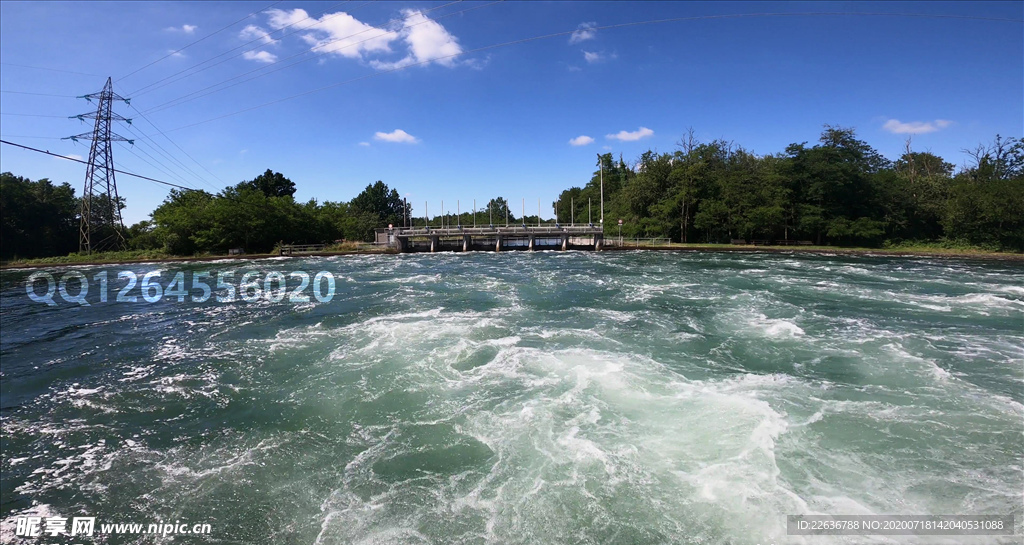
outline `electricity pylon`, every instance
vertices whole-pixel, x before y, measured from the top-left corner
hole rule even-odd
[[[121,212],[121,205],[116,186],[112,147],[112,141],[125,141],[132,145],[134,141],[115,134],[111,131],[111,121],[123,121],[130,124],[131,120],[112,112],[112,102],[117,99],[130,104],[130,100],[113,93],[111,80],[109,76],[102,91],[80,96],[91,103],[94,98],[98,100],[97,111],[68,117],[82,120],[95,119],[94,131],[64,138],[77,142],[79,139],[92,141],[86,172],[84,189],[81,202],[80,239],[79,252],[91,253],[97,251],[122,249],[125,245],[124,228]]]

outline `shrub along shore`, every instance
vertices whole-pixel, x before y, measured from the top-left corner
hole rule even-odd
[[[0,173],[0,260],[23,263],[32,258],[53,258],[59,263],[109,260],[95,257],[65,257],[79,249],[80,210],[89,209],[94,252],[113,248],[112,240],[126,253],[108,259],[171,259],[188,256],[218,256],[239,250],[251,255],[272,253],[277,244],[326,244],[335,251],[363,251],[354,245],[373,240],[375,228],[389,226],[519,224],[534,225],[605,220],[606,234],[629,240],[658,239],[672,242],[671,249],[714,249],[739,240],[765,242],[756,251],[769,251],[770,244],[797,243],[770,251],[806,251],[812,246],[827,252],[914,253],[975,255],[1024,252],[1024,140],[997,136],[989,143],[965,151],[967,159],[959,169],[941,156],[912,150],[909,140],[899,158],[891,161],[857,137],[853,129],[826,126],[815,145],[793,143],[780,153],[757,155],[729,141],[698,142],[691,130],[671,153],[644,152],[633,162],[601,153],[588,182],[563,190],[550,205],[555,217],[516,216],[505,197],[477,200],[482,206],[474,211],[423,217],[393,188],[377,180],[349,201],[297,201],[295,182],[272,170],[214,193],[190,189],[172,189],[149,219],[115,232],[125,201],[96,198],[86,208],[69,183],[57,185],[46,179],[34,181],[7,173]]]
[[[892,248],[856,248],[825,246],[804,246],[797,248],[791,246],[704,244],[687,244],[675,243],[652,245],[642,244],[637,246],[607,247],[602,252],[640,251],[725,252],[766,253],[800,255],[837,255],[889,257],[951,258],[1014,261],[1024,262],[1024,253],[1000,252],[974,248],[943,248],[936,245],[909,245]],[[7,261],[0,263],[0,269],[41,268],[67,266],[150,263],[199,262],[230,260],[252,260],[282,257],[277,253],[234,255],[200,255],[188,257],[174,256],[159,252],[124,251],[99,253],[91,255],[72,254],[68,256]],[[333,256],[398,254],[394,249],[378,247],[361,247],[345,249],[329,250],[290,256],[295,259]]]

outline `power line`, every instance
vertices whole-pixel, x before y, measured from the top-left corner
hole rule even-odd
[[[258,41],[263,41],[265,37],[258,37],[227,51],[187,68],[181,70],[138,89],[130,94],[137,97],[171,84],[180,81],[221,64],[249,52],[259,49],[262,45],[246,50],[239,54],[202,68],[199,67],[216,59]],[[288,28],[313,17],[308,15],[307,17],[280,28],[266,33],[266,38],[278,31]],[[175,80],[162,85],[158,84],[181,74],[197,68],[198,69]],[[333,9],[352,0],[344,0],[322,11],[321,16]],[[278,40],[285,38],[303,30],[307,30],[309,26],[280,36]],[[347,12],[350,13],[374,1],[370,0]],[[326,19],[327,20],[345,13],[339,12]]]
[[[161,154],[170,161],[178,163],[182,169],[186,171],[198,180],[216,190],[216,188],[205,179],[190,169],[183,163],[161,147],[158,143],[148,136],[142,134],[133,128],[130,120],[125,119],[129,124],[123,127],[135,136],[138,144],[140,144],[138,151],[144,154],[161,165],[163,168],[157,167],[150,162],[146,160],[130,149],[128,150],[131,154],[155,168],[186,183],[184,178],[171,172],[173,169],[169,167],[152,155],[145,151],[140,145],[144,144],[151,147],[155,153]],[[146,118],[147,122],[153,123]],[[52,117],[61,117],[59,116],[49,116]]]
[[[138,144],[144,144],[173,164],[177,165],[177,169],[185,172],[189,174],[195,179],[217,191],[218,189],[211,183],[198,174],[173,155],[151,137],[150,136],[140,135],[135,129],[128,129],[134,134],[139,136]],[[139,150],[159,162],[156,158],[146,152],[140,146]],[[172,169],[168,165],[167,169]],[[185,180],[182,176],[180,179]],[[161,166],[164,163],[160,162]]]
[[[54,118],[67,118],[67,116],[48,115],[42,114],[32,114],[16,113],[0,112],[0,115],[12,116],[31,117]]]
[[[309,54],[315,50],[308,49],[294,55],[264,65],[214,84],[163,103],[147,110],[147,112],[151,113],[172,107],[237,86],[241,84],[305,62],[319,58],[325,55],[375,39],[387,34],[386,30],[381,34],[337,48],[323,51],[305,59],[274,69],[217,89],[215,88],[242,77],[262,71],[279,64]],[[317,45],[318,48],[349,39],[372,30],[383,30],[377,27],[372,27],[347,36],[332,39]],[[499,0],[491,3],[444,15],[435,19],[435,20],[488,6],[504,0]],[[419,13],[422,15],[457,3],[463,0],[456,0]],[[383,25],[407,20],[407,18],[393,18]],[[430,21],[428,20],[409,26],[416,26]]]
[[[101,75],[67,70],[43,67],[20,64],[14,63],[4,62],[0,62],[0,65],[13,66],[33,69],[67,73],[72,74],[96,77],[102,77]]]
[[[217,191],[219,190],[212,184],[183,163],[160,145],[154,138],[144,135],[140,137],[140,143],[144,142],[148,145],[154,146],[155,150],[162,154],[171,161],[177,163],[181,168],[185,170],[202,183]],[[129,106],[141,115],[143,119],[155,129],[169,142],[188,157],[193,162],[222,184],[226,183],[199,162],[161,130],[152,120],[136,107],[129,104]],[[140,134],[134,130],[130,129],[133,134]]]
[[[3,137],[12,138],[22,138],[41,139],[62,140],[62,138],[49,136],[20,135],[2,135]]]
[[[190,184],[184,176],[175,172],[172,174],[171,172],[175,170],[172,166],[168,166],[148,152],[142,145],[136,145],[135,148],[141,153],[149,157],[167,170],[169,175],[176,178],[189,186]],[[156,153],[162,156],[173,164],[177,160],[165,151],[158,149],[150,143],[142,141],[141,138],[135,144],[144,144],[149,147]],[[204,183],[208,183],[195,173],[187,169],[180,168],[176,169],[186,171],[194,177]],[[133,130],[133,134],[136,134]]]
[[[152,113],[183,104],[236,86],[320,57],[379,38],[389,32],[385,30],[383,33],[369,38],[340,47],[322,51],[312,56],[295,62],[216,89],[215,88],[229,82],[266,69],[273,66],[309,54],[315,50],[309,49],[283,59],[277,60],[254,69],[232,77],[217,83],[163,103],[147,110],[148,113]],[[429,19],[410,25],[415,26],[497,4],[505,0],[497,0],[490,3],[450,13],[433,19]],[[371,28],[343,37],[333,39],[317,45],[318,48],[349,39],[372,30],[382,30],[376,27]],[[458,0],[418,13],[420,15],[457,3],[462,0]],[[391,19],[388,23],[404,21],[410,17]]]
[[[9,145],[67,160],[85,164],[89,162],[82,160],[73,158],[32,147],[23,145],[0,139],[0,143]],[[195,189],[133,173],[118,169],[113,169],[114,172],[142,179],[161,184],[186,190],[195,190]]]
[[[43,93],[19,91],[4,90],[0,90],[0,93],[18,94],[38,96],[44,96],[66,98],[78,98],[73,95],[66,95]]]
[[[118,81],[123,80],[141,71],[170,57],[227,29],[261,12],[268,10],[283,0],[277,0],[266,7],[260,10],[253,12],[238,20],[216,31],[196,40],[153,61],[119,78]]]
[[[114,172],[134,177],[187,191],[194,191],[205,192],[205,191],[141,175],[118,169],[112,169]],[[5,144],[55,157],[62,159],[84,164],[88,164],[88,162],[83,160],[73,158],[32,147],[0,139],[0,143]],[[256,208],[262,211],[266,208],[230,196],[221,192],[218,197],[240,204]],[[217,197],[217,195],[210,195]]]
[[[136,107],[130,105],[130,107],[139,113],[146,122],[150,124],[155,130],[176,148],[185,155],[193,162],[215,179],[224,184],[225,182],[199,162],[172,139],[161,129],[144,113]],[[192,173],[198,178],[212,187],[212,185],[204,179]],[[155,144],[156,144],[155,140],[149,139]],[[185,168],[191,172],[191,169]]]
[[[171,129],[165,132],[173,132],[229,117],[326,90],[409,68],[459,56],[513,45],[557,37],[570,35],[579,29],[569,30],[494,44],[412,63],[399,67],[383,70],[272,101],[194,123]],[[831,16],[877,16],[961,19],[1024,23],[1024,20],[984,17],[952,15],[941,15],[906,13],[830,12],[797,12],[792,13],[761,13],[694,16],[641,21],[591,27],[595,30],[608,30],[635,26],[699,20],[759,17]]]
[[[121,143],[119,143],[122,149],[148,165],[155,170],[157,170],[165,174],[170,177],[175,178],[185,183],[186,183],[183,177],[172,172],[162,163],[144,150],[141,147],[137,148],[140,152],[144,154],[160,165],[159,167],[150,161],[136,153],[132,148]]]

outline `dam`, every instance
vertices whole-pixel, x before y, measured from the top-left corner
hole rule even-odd
[[[468,251],[559,250],[588,250],[601,251],[603,244],[603,228],[592,224],[582,225],[556,225],[534,226],[517,225],[513,226],[462,227],[458,226],[439,228],[424,227],[376,229],[376,244],[385,244],[396,249],[401,253],[414,252]]]

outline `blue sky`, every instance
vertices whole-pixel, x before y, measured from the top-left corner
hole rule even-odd
[[[566,187],[587,183],[599,153],[610,151],[632,162],[647,148],[669,153],[689,126],[703,140],[725,138],[759,154],[782,152],[792,142],[815,142],[824,123],[856,127],[859,136],[889,158],[898,157],[909,135],[916,150],[929,150],[960,166],[965,160],[960,150],[1002,136],[1024,136],[1024,2],[871,3],[471,2],[1,2],[0,15],[0,133],[5,139],[67,155],[88,156],[88,144],[58,139],[92,129],[66,117],[96,108],[75,96],[99,90],[111,75],[117,92],[132,99],[133,109],[118,103],[116,111],[135,120],[131,128],[117,127],[119,134],[139,139],[134,147],[114,146],[118,168],[212,192],[273,168],[297,182],[297,199],[348,200],[378,178],[408,197],[418,216],[429,199],[431,214],[460,205],[464,211],[499,194],[535,213],[539,197],[545,218],[551,215],[549,204]],[[70,182],[80,193],[85,166],[5,146],[0,149],[0,169],[28,177]],[[164,186],[119,175],[118,188],[127,199],[126,224],[145,219],[168,193]],[[973,18],[848,15],[809,15],[712,18],[608,28],[621,23],[718,15],[807,12],[910,13]],[[234,83],[259,74],[263,76],[183,103],[171,102],[214,85]],[[186,70],[210,58],[217,66],[197,72]],[[552,37],[497,47],[488,46],[558,33]]]

